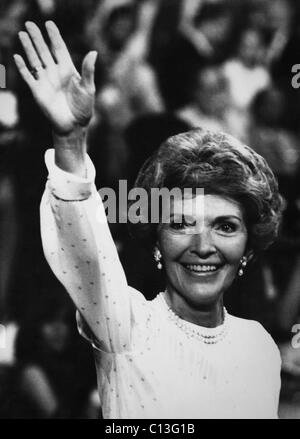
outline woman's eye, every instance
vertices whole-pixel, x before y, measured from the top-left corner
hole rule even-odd
[[[182,220],[178,219],[179,220],[172,220],[170,223],[170,227],[174,230],[182,230],[190,227],[194,227],[195,225],[195,221],[191,222],[183,219]]]
[[[186,224],[183,222],[171,222],[170,225],[171,228],[175,230],[181,230],[185,228]]]
[[[221,223],[217,228],[217,230],[221,231],[221,232],[229,234],[230,233],[234,233],[236,230],[236,226],[234,224],[228,223]]]

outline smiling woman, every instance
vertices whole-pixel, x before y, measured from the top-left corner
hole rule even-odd
[[[153,188],[190,188],[191,197],[183,197],[183,213],[181,203],[172,203],[171,208],[171,223],[158,226],[152,223],[130,225],[132,233],[144,244],[161,256],[160,264],[164,267],[167,288],[164,296],[171,307],[184,319],[197,324],[208,326],[218,326],[223,320],[223,294],[230,287],[238,272],[242,275],[243,269],[253,256],[269,246],[276,237],[280,221],[282,204],[277,187],[277,183],[265,160],[248,147],[227,134],[196,129],[169,138],[151,158],[145,163],[136,180],[136,186],[150,193]],[[201,187],[204,194],[197,196],[196,192]],[[201,306],[206,308],[204,313],[200,311]],[[207,312],[210,307],[214,312]],[[149,203],[149,211],[153,207]]]
[[[142,168],[135,185],[151,193],[151,188],[191,188],[191,193],[183,197],[180,211],[174,200],[169,213],[170,221],[151,224],[131,224],[133,233],[153,252],[157,265],[165,273],[166,289],[150,301],[128,285],[107,223],[103,204],[94,184],[95,170],[86,152],[86,130],[92,114],[95,90],[93,78],[95,53],[91,52],[84,58],[81,76],[76,70],[63,40],[55,24],[51,22],[46,25],[52,47],[47,46],[39,29],[32,23],[26,23],[26,32],[21,32],[20,36],[32,73],[21,56],[15,55],[16,65],[53,127],[55,151],[48,150],[45,158],[49,176],[41,204],[41,228],[44,251],[51,268],[70,294],[77,308],[77,320],[80,333],[93,344],[103,418],[276,418],[280,387],[280,356],[275,343],[260,324],[229,315],[223,305],[223,295],[237,275],[241,275],[251,257],[268,246],[276,236],[281,213],[281,201],[274,176],[265,161],[250,149],[226,134],[194,130],[168,139]]]
[[[166,274],[168,288],[166,292],[168,300],[171,306],[183,319],[203,325],[203,316],[198,308],[204,305],[207,313],[207,308],[221,306],[215,313],[211,313],[211,321],[207,321],[209,326],[216,326],[223,322],[222,308],[222,296],[232,283],[246,251],[247,231],[242,212],[238,204],[215,195],[205,195],[204,204],[204,211],[196,215],[195,221],[203,222],[200,233],[188,234],[189,224],[180,224],[172,223],[161,227],[158,234],[158,241],[157,245],[161,252]]]

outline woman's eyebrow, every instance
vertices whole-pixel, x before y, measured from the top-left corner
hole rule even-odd
[[[177,212],[172,212],[168,218],[169,220],[173,220],[174,218],[184,220],[192,219],[195,221],[197,221],[197,215],[185,214],[181,212],[175,213]],[[218,221],[238,220],[241,224],[243,221],[244,220],[240,217],[236,215],[232,214],[233,215],[224,215],[218,216],[213,220]]]
[[[242,223],[242,218],[236,215],[232,215],[234,214],[230,215],[224,215],[216,217],[216,220],[221,221],[219,220],[223,221],[233,219],[235,219]]]
[[[175,213],[177,212],[170,214],[171,215],[167,218],[170,220],[174,220],[175,219],[179,221],[177,222],[181,221],[186,220],[184,221],[192,220],[193,222],[197,221],[197,217],[194,215],[189,214],[185,214],[181,212]]]
[[[174,222],[179,222],[183,220],[184,219],[184,215],[183,217],[182,213],[164,213],[162,217],[162,222],[164,223],[168,223],[174,220],[175,219],[176,221]]]
[[[178,217],[182,218],[185,216],[181,213],[172,213],[168,215],[165,215],[170,219],[178,218]]]

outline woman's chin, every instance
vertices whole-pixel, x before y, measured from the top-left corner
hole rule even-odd
[[[222,291],[219,289],[191,289],[187,297],[188,301],[196,308],[200,307],[203,305],[207,306],[211,304],[212,305],[218,302],[219,302],[222,297]]]
[[[225,283],[227,286],[226,277],[226,270],[224,265],[218,268],[217,270],[209,272],[201,273],[197,272],[193,272],[185,268],[183,268],[185,275],[186,280],[185,285],[182,284],[185,295],[187,297],[197,306],[204,304],[214,303],[220,300],[222,296],[225,289]]]

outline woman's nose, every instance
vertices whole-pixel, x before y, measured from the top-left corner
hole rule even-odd
[[[196,253],[200,256],[205,257],[215,252],[215,248],[213,240],[211,234],[212,233],[208,230],[203,229],[200,233],[195,233],[192,237],[191,247],[191,251]]]

